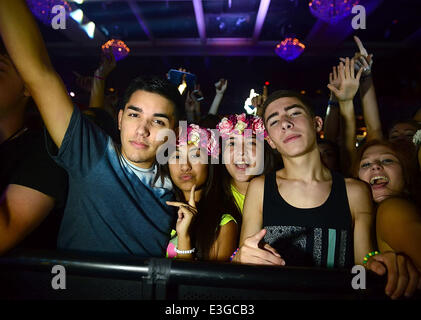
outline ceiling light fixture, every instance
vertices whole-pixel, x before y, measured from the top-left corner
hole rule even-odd
[[[51,20],[58,14],[52,12],[53,7],[58,5],[64,7],[67,15],[69,15],[72,9],[68,2],[64,0],[26,0],[28,7],[35,17],[39,20],[46,25],[51,25]]]
[[[334,24],[350,15],[352,12],[352,7],[358,4],[360,0],[314,0],[309,3],[310,10],[313,16],[326,22],[332,24]]]
[[[275,49],[275,53],[280,57],[287,61],[291,61],[295,59],[300,56],[303,52],[305,48],[305,45],[298,40],[297,38],[293,38],[289,37],[284,40],[280,43],[276,45]]]

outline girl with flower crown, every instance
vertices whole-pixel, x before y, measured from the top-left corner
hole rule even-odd
[[[167,204],[178,207],[178,217],[175,230],[171,233],[172,238],[167,249],[167,257],[174,258],[227,261],[238,244],[239,228],[236,221],[242,217],[236,206],[225,197],[218,183],[220,179],[220,164],[211,164],[219,161],[219,147],[214,134],[211,130],[202,128],[196,125],[192,124],[187,127],[187,133],[181,132],[178,137],[175,150],[169,156],[169,162],[166,167],[173,182],[176,202],[167,202]]]
[[[223,172],[223,189],[228,196],[234,199],[241,212],[243,211],[244,200],[249,182],[256,176],[262,174],[273,166],[272,162],[273,158],[264,145],[264,140],[267,136],[262,119],[259,116],[247,115],[244,113],[231,115],[222,119],[217,126],[219,132],[222,139],[222,157],[224,165]]]

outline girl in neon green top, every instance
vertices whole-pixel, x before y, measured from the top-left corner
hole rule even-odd
[[[262,119],[258,116],[248,115],[244,114],[233,115],[223,118],[217,127],[222,138],[222,155],[225,166],[223,182],[223,186],[225,193],[229,195],[236,203],[242,213],[244,201],[249,182],[255,177],[264,173],[265,168],[267,170],[269,166],[267,165],[271,158],[269,153],[265,152],[265,144],[264,140],[267,135],[265,131]]]
[[[176,234],[173,232],[171,241],[167,249],[167,256],[185,259],[191,259],[228,261],[231,254],[238,247],[239,228],[236,221],[241,218],[241,214],[233,201],[228,200],[218,182],[221,178],[221,165],[211,164],[211,157],[219,157],[219,149],[212,132],[194,125],[188,125],[187,134],[184,142],[181,134],[177,140],[176,150],[170,155],[167,168],[173,183],[177,202],[166,202],[178,208],[178,217],[176,225]]]

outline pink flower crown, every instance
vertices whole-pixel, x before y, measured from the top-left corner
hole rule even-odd
[[[256,138],[265,139],[267,138],[267,132],[266,132],[262,118],[258,116],[249,115],[243,114],[236,114],[225,117],[219,122],[216,128],[218,129],[220,134],[223,139],[227,139],[231,133],[247,136],[251,134],[256,136]]]
[[[181,132],[177,138],[176,146],[193,145],[197,147],[202,148],[206,150],[208,155],[214,158],[219,158],[219,145],[216,138],[214,133],[210,129],[204,128],[198,127],[200,126],[193,124],[187,125],[187,135],[185,132]]]

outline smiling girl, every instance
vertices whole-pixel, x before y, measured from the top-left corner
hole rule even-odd
[[[415,161],[407,156],[411,153],[404,149],[404,145],[383,141],[373,140],[364,145],[360,152],[358,172],[358,178],[370,184],[373,198],[377,205],[376,226],[377,241],[380,251],[389,251],[402,252],[411,258],[417,267],[421,270],[421,241],[420,178],[415,166]]]
[[[223,177],[222,184],[225,194],[233,199],[236,203],[242,213],[246,193],[249,184],[252,179],[273,167],[273,156],[265,145],[264,140],[267,136],[262,119],[259,116],[247,115],[243,113],[231,115],[222,119],[217,126],[222,139]]]

